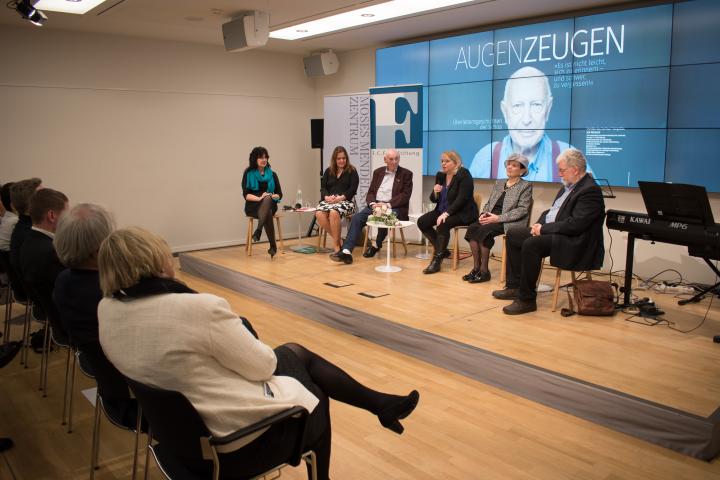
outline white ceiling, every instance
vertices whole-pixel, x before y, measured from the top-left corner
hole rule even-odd
[[[377,3],[383,0],[360,1],[356,0],[109,0],[83,16],[46,11],[48,20],[42,28],[113,34],[209,44],[223,46],[221,25],[245,11],[265,10],[270,12],[271,29]],[[304,40],[290,41],[270,39],[264,49],[302,54],[328,48],[344,51],[405,41],[411,39],[517,21],[636,2],[635,0],[477,0],[466,5]],[[26,28],[38,28],[21,19],[14,10],[0,8],[0,24],[14,25]]]

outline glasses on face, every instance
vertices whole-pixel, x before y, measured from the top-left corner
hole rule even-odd
[[[570,167],[562,168],[558,167],[558,171],[561,175],[570,170],[574,168],[575,167]]]

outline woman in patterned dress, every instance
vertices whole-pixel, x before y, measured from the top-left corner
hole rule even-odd
[[[334,242],[334,253],[339,252],[342,244],[341,233],[341,219],[354,213],[356,208],[353,200],[359,184],[359,176],[356,169],[351,163],[346,149],[338,145],[333,152],[330,165],[324,173],[321,183],[321,200],[317,207],[315,214],[319,226],[329,233]]]

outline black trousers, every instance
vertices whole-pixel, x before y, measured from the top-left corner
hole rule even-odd
[[[441,254],[447,249],[452,229],[457,226],[466,225],[459,217],[450,215],[441,225],[436,226],[437,219],[442,214],[436,210],[425,214],[418,218],[417,226],[420,230],[429,240],[433,246],[436,254]]]
[[[294,424],[280,424],[272,427],[252,442],[233,453],[219,455],[222,477],[230,479],[243,479],[253,477],[265,471],[271,466],[281,463],[291,454],[298,432]],[[295,355],[284,345],[275,348],[278,364],[275,374],[293,377],[301,383],[319,399],[319,405],[309,414],[303,442],[303,451],[313,449],[317,455],[318,480],[327,480],[329,469],[331,445],[331,428],[328,397],[315,383]]]
[[[552,247],[552,235],[531,236],[530,229],[524,228],[520,229],[512,229],[507,232],[507,256],[506,279],[506,288],[519,288],[519,299],[524,300],[535,300],[537,295],[536,286],[543,258],[550,255]]]

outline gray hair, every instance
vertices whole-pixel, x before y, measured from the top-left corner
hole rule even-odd
[[[576,167],[579,171],[583,173],[587,171],[587,163],[586,159],[584,155],[580,150],[574,148],[570,148],[563,151],[556,159],[556,163],[559,163],[561,160],[565,162],[567,167]]]
[[[59,260],[66,266],[75,268],[83,266],[96,257],[102,241],[110,235],[115,228],[115,223],[111,214],[103,206],[87,203],[82,203],[75,206],[68,212],[61,216],[55,233],[54,244]]]

